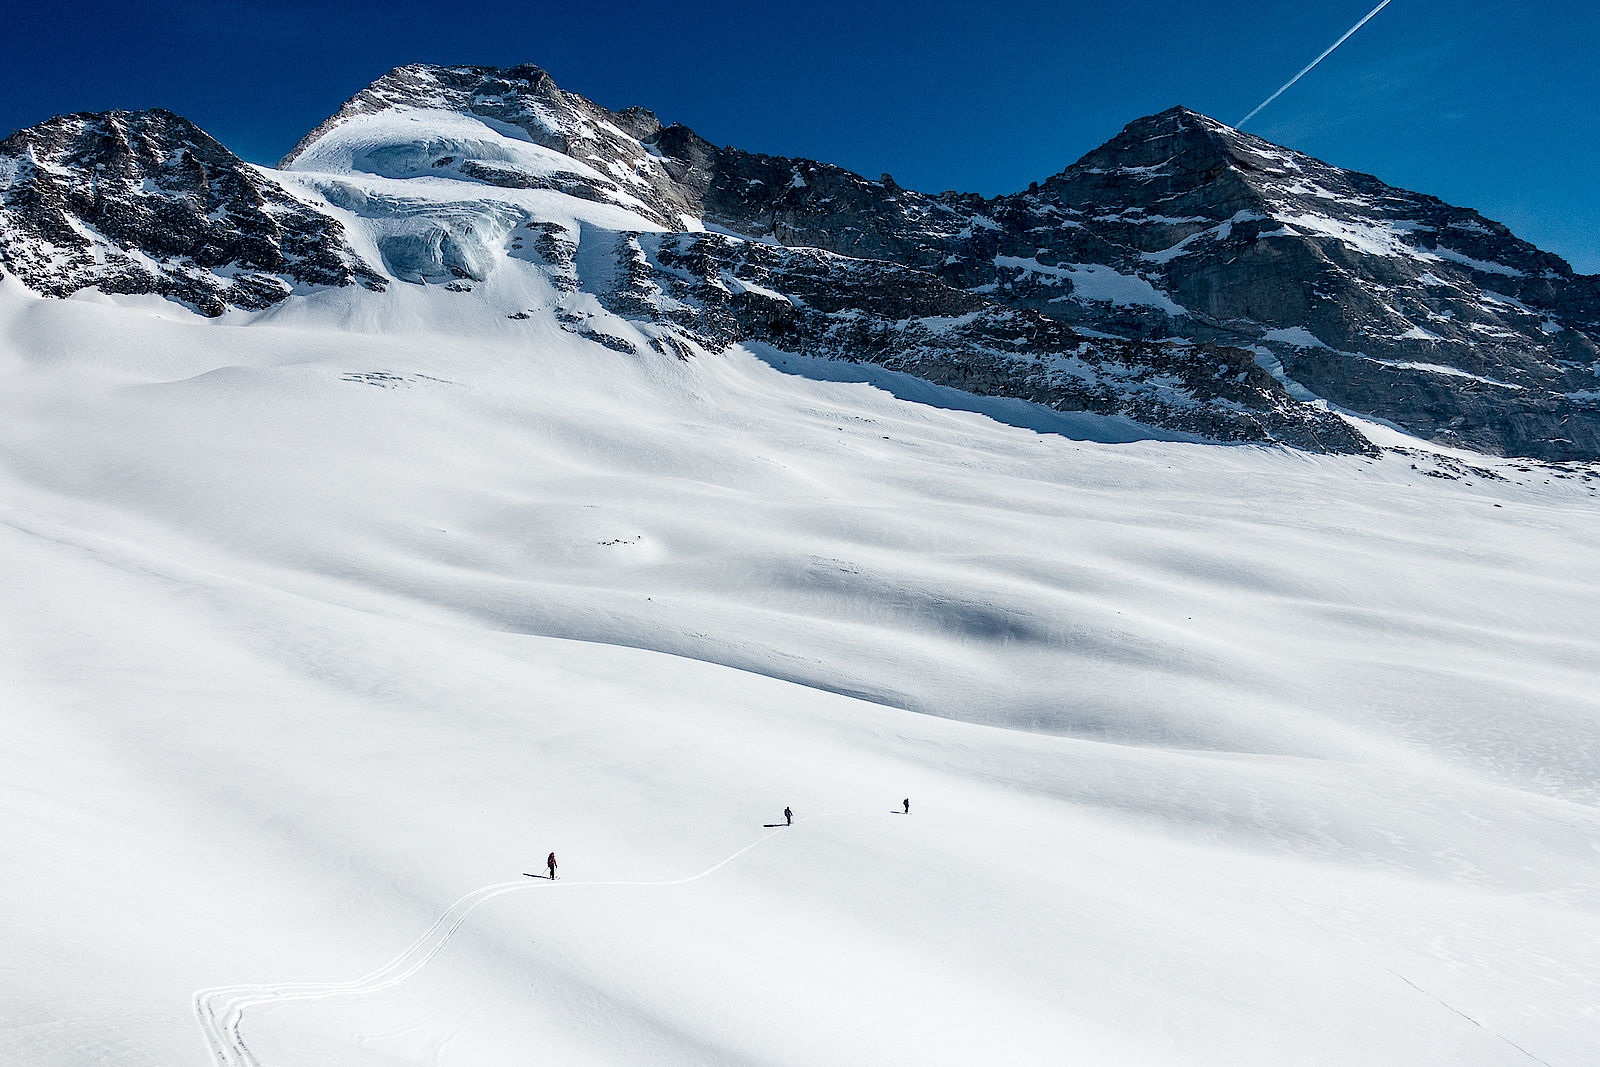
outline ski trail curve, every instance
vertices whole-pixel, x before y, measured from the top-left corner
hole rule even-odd
[[[370,994],[396,986],[422,970],[445,946],[476,909],[501,896],[541,888],[545,891],[608,886],[668,887],[693,883],[714,873],[788,828],[779,826],[701,872],[681,879],[658,881],[557,881],[550,884],[524,879],[483,886],[458,898],[434,923],[392,959],[360,977],[343,981],[243,984],[198,989],[193,996],[194,1011],[208,1049],[216,1067],[259,1067],[259,1063],[240,1032],[246,1010],[262,1006]],[[794,820],[797,824],[826,816],[816,815]]]

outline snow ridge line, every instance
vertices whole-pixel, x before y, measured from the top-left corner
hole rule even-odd
[[[709,876],[789,827],[779,827],[746,845],[698,874],[668,881],[617,881],[555,882],[548,886],[527,880],[491,884],[469,892],[451,904],[432,925],[392,959],[357,979],[327,982],[268,983],[212,987],[196,990],[193,1000],[195,1014],[215,1067],[259,1067],[259,1063],[240,1032],[246,1008],[374,993],[398,985],[422,970],[445,946],[476,909],[501,895],[542,887],[547,890],[613,886],[666,887],[688,884]],[[795,820],[796,824],[825,816],[817,815]]]

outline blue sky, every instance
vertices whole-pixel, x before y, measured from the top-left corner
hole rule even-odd
[[[647,3],[371,2],[313,3],[300,0],[55,3],[13,5],[0,40],[0,133],[72,111],[161,106],[188,116],[246,159],[270,163],[349,96],[391,67],[406,62],[540,64],[563,86],[613,108],[641,104],[714,140],[752,150],[815,157],[925,190],[1014,191],[1061,169],[1135,118],[1179,103],[1235,123],[1361,18],[1377,0],[1274,0],[1228,6],[1153,0],[1090,3],[957,2]],[[1586,272],[1600,273],[1600,127],[1595,56],[1600,53],[1600,6],[1589,0],[1462,3],[1457,0],[1396,0],[1245,128],[1344,167],[1482,211]]]

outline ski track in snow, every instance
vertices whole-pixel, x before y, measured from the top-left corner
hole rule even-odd
[[[1510,1039],[1486,1026],[1476,1018],[1462,1011],[1431,992],[1423,988],[1402,974],[1392,968],[1388,968],[1389,972],[1412,989],[1427,997],[1470,1024],[1520,1053],[1529,1060],[1547,1067],[1554,1067],[1549,1062],[1535,1055]]]
[[[485,885],[458,898],[424,933],[388,962],[360,977],[346,981],[279,983],[221,986],[196,990],[193,1007],[205,1041],[217,1067],[259,1067],[259,1063],[240,1032],[246,1008],[362,995],[383,991],[402,983],[422,970],[447,944],[477,908],[508,893],[538,889],[572,889],[586,887],[665,887],[685,885],[705,878],[792,826],[780,826],[695,875],[667,881],[610,881],[556,882],[547,886],[524,875],[522,880]],[[796,819],[794,825],[824,817],[817,815]]]

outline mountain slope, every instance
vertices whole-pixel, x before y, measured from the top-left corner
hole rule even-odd
[[[1475,214],[1287,151],[1181,108],[1140,120],[1063,172],[1016,196],[924,195],[821,163],[720,148],[637,107],[615,113],[559,88],[542,69],[412,66],[389,72],[302,140],[274,173],[246,167],[176,116],[78,116],[14,135],[0,159],[7,208],[0,222],[0,267],[52,296],[85,289],[170,295],[207,314],[271,306],[292,292],[400,281],[466,292],[500,272],[495,315],[547,318],[598,343],[686,356],[750,341],[782,354],[869,362],[969,392],[1110,415],[1224,441],[1267,441],[1320,451],[1365,451],[1371,446],[1328,405],[1481,451],[1562,460],[1600,457],[1600,285]],[[651,231],[682,234],[650,252]]]
[[[159,294],[214,316],[229,307],[259,310],[284,299],[297,289],[355,284],[381,289],[385,281],[347,248],[337,221],[293,197],[182,117],[159,111],[68,115],[13,134],[0,143],[0,271],[11,272],[36,292],[61,297],[92,286],[108,294]]]
[[[758,341],[790,354],[872,362],[971,392],[1024,399],[1060,410],[1095,411],[1222,440],[1279,442],[1318,450],[1363,451],[1362,437],[1328,411],[1297,401],[1242,351],[1087,336],[1037,313],[953,287],[929,271],[837,251],[795,248],[733,235],[657,240],[649,231],[699,231],[702,221],[733,223],[729,181],[756,188],[763,180],[731,177],[729,167],[771,167],[727,150],[712,158],[688,131],[663,129],[646,113],[611,114],[556,88],[538,68],[401,68],[361,93],[285,158],[283,174],[366,229],[389,275],[414,282],[439,282],[459,290],[531,272],[540,294],[502,312],[522,319],[547,316],[602,344],[680,355]],[[800,187],[865,189],[866,183],[837,169],[789,163],[781,178]],[[857,243],[848,252],[875,251]]]
[[[1180,107],[1132,123],[1111,141],[1027,192],[987,200],[951,192],[933,198],[816,163],[716,149],[681,128],[666,129],[655,141],[668,155],[692,162],[707,219],[746,234],[914,265],[985,298],[1119,336],[1181,339],[1248,349],[1294,384],[1350,410],[1387,419],[1423,436],[1486,451],[1562,460],[1600,456],[1600,279],[1576,275],[1564,261],[1515,238],[1506,228],[1477,214],[1293,152]]]
[[[0,710],[1,1060],[48,1067],[276,1064],[469,1067],[551,1056],[573,1064],[1044,1064],[1521,1063],[1587,1063],[1600,1053],[1589,1013],[1600,985],[1597,821],[1600,568],[1593,517],[1599,480],[1581,471],[1414,449],[1339,456],[1169,440],[1097,440],[1105,419],[1061,416],[1041,434],[966,409],[904,400],[877,385],[792,373],[738,345],[683,360],[602,346],[551,321],[483,315],[521,276],[502,265],[465,293],[434,285],[328,288],[247,318],[39,298],[0,278]],[[207,1043],[196,1007],[237,1003],[244,1054]],[[526,879],[554,849],[562,881]],[[516,882],[467,915],[453,903]]]
[[[1600,413],[1593,399],[1600,363],[1600,279],[1578,276],[1558,257],[1539,251],[1476,213],[1316,161],[1180,108],[1130,124],[1119,136],[1027,195],[1003,199],[997,216],[1011,220],[997,238],[995,267],[961,267],[964,282],[998,284],[1027,306],[1054,307],[1074,322],[1131,332],[1173,333],[1270,352],[1297,383],[1349,409],[1385,418],[1426,437],[1489,451],[1557,459],[1592,457],[1600,450]],[[1092,302],[1058,301],[1060,281],[1020,260],[1031,254],[1046,263],[1085,261],[1145,277],[1184,310],[1177,316],[1152,307],[1107,319]],[[1026,227],[1015,218],[1045,221],[1064,216],[1076,224]]]

